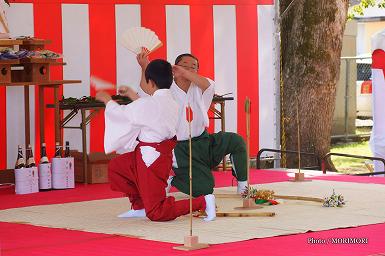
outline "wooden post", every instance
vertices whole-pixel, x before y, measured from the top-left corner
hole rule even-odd
[[[301,133],[300,129],[299,112],[299,103],[298,92],[295,92],[297,103],[296,101],[297,113],[297,141],[298,147],[297,145],[298,155],[298,172],[294,174],[294,180],[291,180],[295,182],[300,182],[305,181],[305,173],[301,172]],[[310,181],[311,180],[306,180],[306,181]]]
[[[221,114],[221,131],[224,132],[225,132],[226,128],[225,130],[225,102],[224,100],[220,102]],[[222,162],[223,160],[222,167],[222,171],[226,171],[227,170],[226,161],[226,156],[224,156]]]
[[[25,107],[24,105],[25,123],[25,144],[26,146],[30,144],[30,119],[29,100],[29,86],[24,86],[24,101]]]
[[[300,142],[301,144],[300,135],[300,128],[299,111],[299,102],[298,95],[296,92],[296,110],[297,128],[297,135],[298,153],[298,173],[301,173],[301,154],[300,149],[301,151],[301,147]]]
[[[86,110],[82,108],[81,111],[81,120],[82,140],[82,144],[83,166],[83,170],[84,184],[87,184],[88,182],[88,170],[87,155],[87,151],[86,132],[86,127],[87,123],[86,118]]]
[[[246,99],[245,105],[246,119],[246,135],[247,143],[246,141],[247,151],[247,188],[249,192],[250,176],[250,105],[251,103],[249,98],[247,96]],[[247,197],[248,199],[249,197],[249,193]]]
[[[190,237],[192,237],[192,191],[193,193],[192,188],[192,140],[191,121],[192,121],[191,108],[189,104],[187,113],[189,128],[189,188],[190,196],[189,194],[190,213]],[[196,237],[196,239],[196,244],[198,241]]]
[[[38,89],[39,97],[39,120],[40,142],[40,146],[44,141],[45,143],[45,135],[44,116],[44,103],[45,105],[44,98],[44,87],[42,86],[38,86],[39,90]]]
[[[297,130],[297,138],[298,162],[298,172],[296,173],[295,174],[294,180],[291,181],[297,182],[301,182],[305,181],[304,173],[301,172],[301,147],[300,142],[301,144],[300,133],[300,129],[299,110],[299,101],[298,94],[296,91],[296,112]],[[311,180],[306,180],[309,181]]]
[[[191,108],[189,104],[188,103],[188,107],[186,109],[186,118],[189,124],[189,184],[189,193],[190,191],[189,200],[190,205],[189,228],[189,235],[184,237],[184,245],[180,246],[172,247],[175,249],[179,250],[188,251],[206,248],[210,245],[206,244],[202,244],[198,242],[198,236],[193,236],[192,225],[192,217],[193,219],[192,210],[192,139],[191,124],[193,117],[192,109]]]
[[[59,86],[61,85],[55,85],[54,88],[54,107],[55,105],[54,112],[55,131],[55,142],[59,142],[60,146],[61,145],[63,144],[61,139],[60,126],[60,118],[59,99]]]
[[[250,190],[250,111],[251,103],[249,97],[246,97],[245,104],[246,124],[246,141],[247,161],[246,165],[247,167],[247,194],[246,198],[243,199],[243,205],[240,207],[235,207],[235,209],[239,210],[243,210],[254,209],[263,208],[260,206],[255,204],[254,198],[250,198],[249,192]]]
[[[246,99],[245,103],[246,123],[246,141],[247,161],[247,192],[249,192],[250,184],[250,103],[251,105],[250,100],[247,96]],[[249,193],[247,193],[247,197],[243,200],[243,208],[250,208],[254,206],[255,205],[254,200],[249,197]]]

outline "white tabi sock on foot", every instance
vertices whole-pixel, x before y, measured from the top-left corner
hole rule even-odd
[[[138,210],[130,210],[119,215],[118,216],[118,217],[123,218],[139,218],[146,217],[146,214],[145,209],[142,209]]]
[[[175,176],[169,176],[168,180],[167,180],[166,195],[168,194],[171,188],[171,184],[172,180],[174,177]]]
[[[248,183],[246,182],[248,181],[238,181],[237,193],[240,194],[241,194],[247,190]]]
[[[205,221],[211,221],[215,219],[216,217],[216,212],[215,197],[213,194],[209,194],[204,196],[206,204],[206,208],[205,211],[207,215],[206,219],[205,217],[204,220]]]

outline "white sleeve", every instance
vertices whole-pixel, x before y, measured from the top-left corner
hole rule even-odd
[[[210,108],[214,94],[214,82],[211,80],[207,78],[210,83],[210,85],[203,93],[202,91],[199,87],[195,85],[194,90],[196,103],[197,103],[201,111],[203,119],[204,124],[207,128],[209,125],[209,120],[208,115],[207,113]]]
[[[206,113],[209,109],[211,105],[215,91],[215,85],[214,81],[208,78],[205,78],[209,81],[210,85],[202,94],[202,99],[204,104],[205,110]]]
[[[145,92],[143,90],[139,85],[138,89],[137,94],[138,92],[139,97],[146,97],[151,96],[149,95]]]
[[[105,125],[104,144],[104,148],[106,153],[110,153],[114,151],[127,152],[133,151],[137,144],[137,137],[140,131],[140,127],[136,124],[134,112],[135,112],[135,106],[134,102],[130,104],[126,105],[120,105],[114,101],[110,100],[106,105],[105,114]]]

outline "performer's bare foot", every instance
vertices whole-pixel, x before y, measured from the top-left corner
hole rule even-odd
[[[145,209],[142,209],[138,210],[130,210],[119,215],[118,216],[118,217],[123,218],[139,218],[146,217],[146,214]]]
[[[247,189],[248,184],[247,181],[238,181],[237,193],[239,194],[243,194]]]
[[[205,195],[206,207],[205,211],[207,215],[206,219],[205,217],[204,220],[205,221],[211,221],[215,219],[216,215],[216,211],[215,198],[213,194],[208,194],[210,195]]]

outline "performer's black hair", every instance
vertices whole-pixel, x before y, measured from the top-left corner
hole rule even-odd
[[[175,60],[175,65],[176,65],[181,61],[183,57],[190,57],[196,60],[197,62],[197,68],[199,68],[199,62],[198,58],[193,55],[189,53],[183,53],[185,54],[180,54]]]
[[[156,59],[156,60],[151,61],[148,65],[145,71],[145,78],[148,84],[149,80],[151,80],[154,82],[159,89],[169,89],[173,81],[172,67],[170,63],[164,60],[160,59]]]

